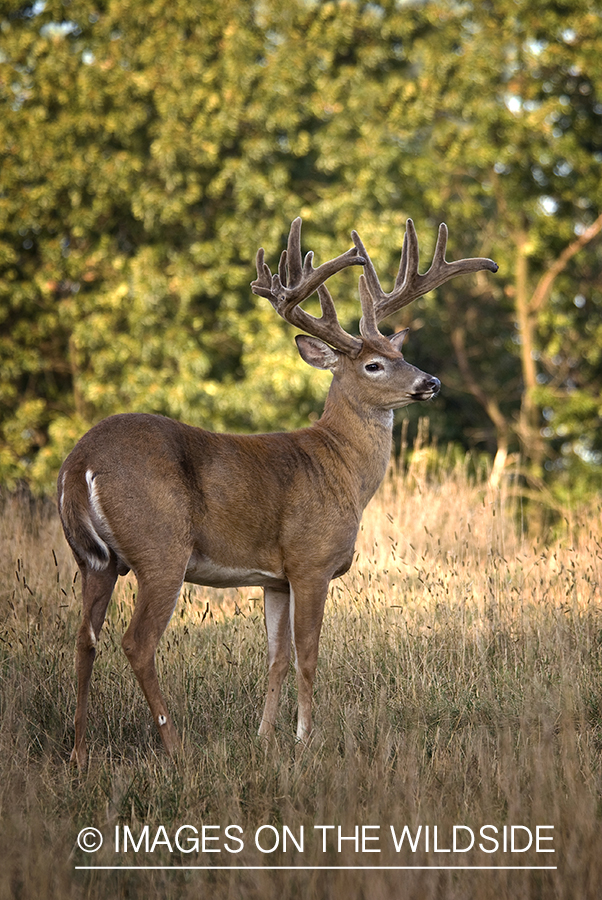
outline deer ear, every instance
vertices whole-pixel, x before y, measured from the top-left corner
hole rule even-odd
[[[341,354],[319,339],[305,335],[297,335],[295,338],[299,352],[303,360],[310,365],[316,368],[329,370],[333,371],[339,360]]]
[[[403,344],[410,330],[411,329],[407,328],[393,335],[388,338],[394,349],[400,352]]]

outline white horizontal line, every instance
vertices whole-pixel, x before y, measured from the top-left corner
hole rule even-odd
[[[365,870],[369,871],[436,870],[518,870],[522,871],[543,870],[556,870],[558,866],[467,866],[457,865],[397,866],[271,866],[267,865],[249,866],[211,866],[161,865],[136,866],[124,865],[109,866],[99,865],[91,865],[89,866],[75,866],[75,870],[207,870],[302,870],[347,870],[358,871]]]

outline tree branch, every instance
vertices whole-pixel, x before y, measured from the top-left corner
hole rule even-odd
[[[572,258],[602,230],[602,212],[595,221],[577,238],[566,247],[544,275],[540,279],[531,297],[529,305],[529,312],[534,315],[542,308],[549,296],[556,278],[566,267]]]

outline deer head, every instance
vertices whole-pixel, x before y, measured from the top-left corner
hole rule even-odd
[[[361,239],[353,232],[354,248],[314,269],[312,253],[301,259],[301,219],[294,220],[277,274],[272,275],[259,250],[253,292],[268,298],[280,316],[305,332],[296,338],[300,354],[310,364],[334,372],[323,417],[311,427],[290,432],[255,435],[216,434],[159,416],[133,413],[113,416],[98,423],[80,440],[62,466],[58,481],[59,511],[66,536],[82,574],[83,615],[77,643],[78,692],[72,760],[83,767],[87,760],[85,732],[90,680],[97,643],[116,579],[132,569],[138,580],[138,600],[121,644],[145,695],[167,752],[176,752],[180,740],[160,688],[155,665],[155,650],[174,610],[183,580],[215,587],[262,586],[268,646],[268,689],[259,733],[267,735],[273,730],[281,687],[289,666],[291,643],[295,647],[298,693],[297,739],[307,741],[312,729],[311,704],[323,612],[330,581],[350,568],[362,512],[384,476],[389,461],[394,408],[436,396],[440,381],[405,362],[401,350],[407,330],[386,338],[377,327],[384,318],[455,275],[498,267],[488,258],[445,262],[446,227],[441,226],[432,265],[425,275],[418,274],[418,245],[412,221],[408,221],[398,275],[392,293],[385,294]],[[358,291],[362,310],[359,337],[342,329],[325,280],[350,265],[363,265]],[[323,315],[316,319],[299,305],[317,290]]]
[[[354,367],[356,373],[361,371],[366,383],[382,386],[375,403],[383,408],[398,408],[416,400],[428,399],[438,392],[441,383],[406,363],[399,365],[403,358],[401,350],[408,328],[387,338],[378,328],[379,323],[408,304],[456,276],[485,269],[495,272],[499,266],[488,258],[470,258],[452,262],[446,262],[447,226],[441,223],[431,266],[425,274],[419,274],[419,248],[413,221],[408,219],[403,244],[400,263],[393,290],[387,294],[382,288],[374,266],[357,232],[351,232],[355,247],[314,269],[311,250],[302,260],[301,247],[301,218],[296,218],[291,225],[287,247],[281,255],[277,273],[273,275],[266,262],[263,248],[257,252],[257,278],[251,285],[253,292],[268,299],[279,315],[312,337],[297,336],[296,340],[301,357],[314,367],[330,369],[336,374],[349,366],[349,361],[360,360],[360,365]],[[359,279],[359,295],[362,312],[359,337],[347,333],[340,325],[331,295],[324,282],[333,274],[351,265],[363,265],[364,272]],[[299,306],[316,290],[318,294],[322,313],[320,318],[313,317]],[[405,381],[414,388],[395,393],[395,385],[391,384],[393,371],[405,374]],[[382,387],[386,382],[393,390],[388,392]],[[425,377],[411,381],[414,374]]]

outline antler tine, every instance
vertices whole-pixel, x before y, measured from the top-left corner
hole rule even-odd
[[[406,225],[406,229],[403,242],[401,260],[393,292],[403,289],[409,275],[415,272],[418,273],[419,259],[419,249],[418,240],[414,224],[412,219],[408,219]]]
[[[376,315],[376,298],[386,296],[381,286],[373,264],[358,233],[353,229],[351,236],[358,251],[365,259],[364,272],[359,279],[359,292],[362,314],[359,325],[360,334],[363,338],[378,342],[382,337],[378,327]],[[403,282],[407,268],[407,232],[404,239],[399,270],[395,285],[396,289],[399,283]]]
[[[383,290],[373,265],[357,232],[352,233],[356,248],[367,260],[364,268],[367,284],[374,303],[374,317],[376,324],[408,304],[456,276],[486,269],[493,272],[498,270],[497,264],[488,258],[470,258],[449,262],[445,260],[448,230],[444,222],[440,225],[432,262],[428,271],[423,276],[418,273],[419,255],[418,241],[413,221],[408,218],[404,239],[400,264],[393,291],[388,294]]]
[[[371,292],[366,274],[364,272],[359,279],[359,292],[362,314],[359,325],[360,334],[364,338],[377,343],[386,341],[378,328],[375,312],[375,307],[374,298]]]
[[[431,265],[431,269],[436,261],[447,265],[445,258],[447,246],[448,234],[448,229],[446,223],[440,223],[438,231],[437,239],[433,255],[433,260]]]
[[[288,255],[286,250],[283,250],[280,257],[279,261],[278,270],[278,275],[280,280],[280,284],[286,286],[287,282],[287,263]]]
[[[345,332],[338,321],[333,301],[323,283],[333,274],[351,265],[365,265],[366,261],[354,247],[337,257],[324,263],[317,268],[313,268],[313,252],[308,252],[303,260],[301,254],[301,218],[296,218],[291,225],[286,249],[281,255],[277,274],[273,275],[266,263],[263,249],[259,250],[257,256],[257,279],[250,284],[253,292],[270,300],[273,307],[285,320],[312,335],[321,338],[336,348],[353,357],[358,355],[362,346],[361,340]],[[299,304],[317,290],[319,295],[322,312],[321,318],[316,318],[300,308]]]
[[[289,282],[291,286],[298,284],[301,280],[302,275],[301,250],[301,227],[302,221],[299,216],[292,222],[287,243],[286,260],[288,264],[288,268]]]

